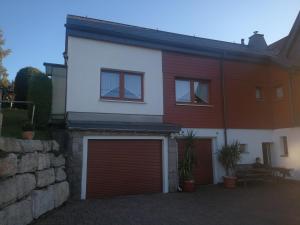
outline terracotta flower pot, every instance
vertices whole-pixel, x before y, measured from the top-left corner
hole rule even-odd
[[[22,138],[28,140],[32,140],[34,136],[34,132],[32,131],[23,131],[22,136]]]
[[[184,180],[183,183],[183,191],[186,192],[194,192],[195,190],[195,181],[193,180]]]
[[[236,187],[236,183],[237,177],[225,176],[223,177],[224,181],[224,187],[227,188],[234,188]]]

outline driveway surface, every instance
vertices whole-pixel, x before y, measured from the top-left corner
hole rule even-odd
[[[196,193],[183,193],[159,194],[119,197],[110,199],[77,201],[70,201],[65,205],[42,217],[32,224],[37,225],[124,225],[211,225],[300,225],[300,184],[259,184],[254,186],[252,185],[246,188],[239,188],[232,190],[228,190],[218,186],[211,186],[201,187]]]

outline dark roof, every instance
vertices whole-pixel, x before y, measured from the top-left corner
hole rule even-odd
[[[136,123],[130,122],[109,122],[105,121],[101,122],[89,121],[68,121],[67,124],[68,129],[73,130],[83,130],[104,131],[110,131],[127,132],[131,132],[164,133],[175,133],[179,132],[181,128],[177,125],[166,123],[144,123],[140,122]]]
[[[49,63],[46,62],[42,64],[45,66],[49,66],[62,68],[66,68],[66,65],[63,64]]]
[[[282,54],[286,57],[288,56],[290,49],[291,48],[294,41],[299,34],[300,28],[300,12],[299,12],[294,23],[292,28],[289,34],[285,44],[281,50]]]
[[[287,41],[288,37],[288,36],[285,37],[269,45],[268,47],[271,51],[272,49],[275,55],[276,53],[276,55],[280,53],[281,49],[283,48]]]
[[[224,54],[231,54],[236,57],[246,56],[258,59],[268,59],[271,52],[268,49],[264,50],[252,49],[246,45],[197,37],[173,33],[169,32],[146,28],[135,26],[112,22],[90,18],[71,15],[68,15],[66,25],[67,31],[67,35],[72,36],[120,43],[125,44],[141,46],[158,49],[190,53],[199,54],[208,54],[219,57]]]
[[[300,33],[300,12],[299,12],[293,25],[292,28],[287,36],[269,45],[269,49],[272,50],[274,55],[278,55],[280,59],[284,59],[284,60],[288,61],[288,57],[290,49],[292,48],[293,44],[297,37]]]

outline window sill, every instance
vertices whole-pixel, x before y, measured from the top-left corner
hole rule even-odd
[[[118,100],[110,99],[106,99],[100,98],[99,101],[108,102],[124,103],[129,103],[142,104],[146,104],[146,102],[142,101],[127,100],[123,100],[117,99]]]
[[[288,157],[288,155],[280,155],[280,157]]]
[[[202,107],[207,107],[211,108],[215,106],[212,105],[200,104],[184,103],[176,103],[176,106],[187,106]]]

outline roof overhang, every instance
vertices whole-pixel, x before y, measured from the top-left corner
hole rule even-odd
[[[247,48],[247,46],[237,48],[238,44],[223,42],[221,41],[209,40],[210,43],[216,42],[218,46],[222,46],[222,42],[226,48],[218,47],[214,47],[203,45],[196,45],[192,43],[182,41],[186,36],[187,39],[203,40],[200,38],[176,34],[169,34],[168,32],[151,30],[151,32],[166,33],[171,37],[174,35],[174,39],[171,38],[167,39],[159,38],[159,34],[151,37],[140,33],[138,29],[143,29],[134,27],[135,31],[127,31],[126,29],[120,30],[116,29],[117,26],[126,26],[124,25],[114,23],[115,28],[110,28],[110,25],[103,22],[92,19],[87,19],[81,20],[80,17],[74,16],[68,17],[65,25],[66,29],[66,35],[69,36],[88,39],[104,41],[147,48],[176,52],[206,56],[216,58],[224,58],[232,60],[240,60],[258,63],[267,63],[271,61],[271,57],[264,52],[256,51]],[[228,46],[234,46],[236,47],[231,49]]]
[[[103,132],[107,131],[112,132],[130,132],[153,133],[159,133],[164,134],[177,133],[180,131],[181,127],[177,125],[173,124],[165,123],[144,123],[140,122],[136,123],[130,122],[110,122],[106,121],[101,122],[89,121],[68,121],[67,123],[67,127],[69,130],[88,131],[99,131]]]

